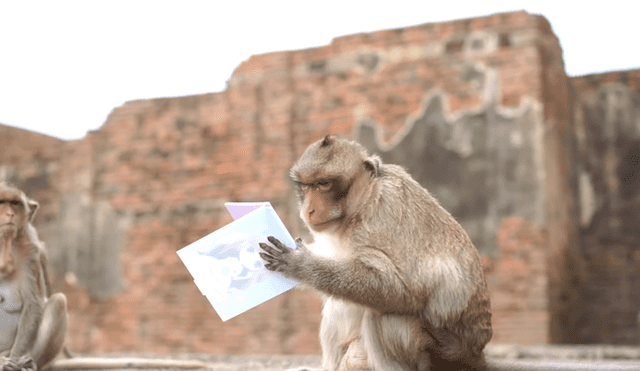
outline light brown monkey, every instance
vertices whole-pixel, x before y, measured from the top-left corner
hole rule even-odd
[[[31,223],[38,207],[38,202],[29,199],[21,190],[0,181],[0,236],[2,240],[0,255],[0,363],[1,371],[34,370],[45,367],[55,370],[139,368],[152,369],[168,368],[179,369],[190,369],[207,368],[208,364],[194,360],[151,359],[139,358],[91,358],[54,359],[63,349],[68,323],[66,297],[61,293],[50,295],[51,287],[48,272],[48,262],[43,243],[39,240],[36,230]]]
[[[31,369],[42,368],[54,358],[63,347],[67,329],[66,297],[62,293],[52,294],[48,274],[48,262],[44,247],[31,223],[39,204],[27,198],[23,192],[4,182],[0,182],[0,235],[2,239],[0,254],[0,362],[2,370]]]
[[[485,370],[483,349],[492,336],[489,295],[477,251],[462,228],[446,210],[401,167],[382,163],[377,156],[369,156],[362,146],[352,141],[328,136],[309,146],[290,171],[290,177],[296,185],[301,216],[314,237],[314,243],[308,246],[297,239],[297,250],[286,246],[273,237],[267,238],[272,245],[260,243],[266,268],[298,280],[322,293],[325,297],[320,334],[323,357],[323,370],[337,370],[350,344],[356,344],[364,350],[370,370],[379,371],[422,370]]]

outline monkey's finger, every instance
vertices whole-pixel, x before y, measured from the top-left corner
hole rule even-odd
[[[285,245],[273,236],[269,236],[267,239],[277,248],[283,252],[284,253],[288,253],[290,250],[290,248]]]
[[[265,262],[269,263],[276,260],[275,259],[273,256],[266,253],[264,253],[260,252],[259,255]]]
[[[35,371],[37,369],[36,365],[34,361],[31,357],[27,356],[22,356],[18,361],[18,367],[22,370],[24,371],[31,370]]]
[[[270,271],[276,271],[276,267],[275,265],[270,263],[266,263],[265,266],[266,269]]]
[[[271,271],[278,271],[281,266],[282,266],[281,262],[280,262],[276,260],[270,260],[272,261],[268,261],[264,264],[265,268]]]
[[[282,252],[269,245],[265,243],[259,243],[260,248],[270,255],[272,256],[276,256],[282,254]]]

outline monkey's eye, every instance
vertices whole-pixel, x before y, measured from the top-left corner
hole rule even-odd
[[[332,185],[332,183],[330,180],[326,180],[325,179],[318,181],[316,184],[318,190],[322,192],[325,192],[331,189]]]
[[[305,183],[299,182],[297,182],[297,184],[299,188],[302,192],[307,192],[309,190],[310,186],[310,185]]]
[[[10,200],[9,203],[10,201],[10,205],[14,206],[18,206],[20,205],[20,201],[18,200]]]

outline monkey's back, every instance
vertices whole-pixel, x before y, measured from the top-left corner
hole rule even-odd
[[[476,348],[482,349],[491,337],[490,306],[486,283],[477,250],[460,224],[438,202],[430,193],[417,182],[400,166],[381,163],[379,176],[372,181],[372,193],[363,205],[364,213],[359,227],[354,232],[354,236],[362,246],[373,246],[385,252],[394,263],[407,286],[423,302],[424,318],[428,318],[432,326],[458,326],[461,333],[467,328],[474,328],[472,332],[478,332]]]
[[[373,243],[388,246],[389,253],[414,257],[410,260],[402,259],[414,263],[436,257],[440,258],[456,256],[462,253],[465,258],[465,269],[472,269],[473,265],[479,264],[479,257],[476,249],[464,229],[438,202],[430,193],[417,182],[400,166],[388,164],[380,164],[380,175],[372,181],[372,194],[363,204],[363,211],[360,224],[355,234],[365,244]]]

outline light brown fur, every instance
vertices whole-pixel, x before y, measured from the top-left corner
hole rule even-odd
[[[39,204],[27,198],[23,192],[3,182],[0,182],[0,234],[2,238],[0,257],[0,321],[2,328],[0,335],[0,364],[3,370],[13,370],[17,368],[29,369],[42,368],[52,360],[62,349],[67,329],[66,297],[62,293],[52,294],[48,274],[48,263],[44,247],[31,223]]]
[[[485,369],[483,349],[492,336],[489,296],[477,251],[462,228],[446,210],[401,167],[382,163],[377,156],[369,156],[362,146],[352,141],[328,136],[309,147],[291,169],[291,179],[297,186],[301,215],[316,240],[308,247],[298,239],[295,251],[270,236],[270,244],[260,244],[266,267],[301,281],[325,295],[321,333],[321,343],[323,351],[323,370],[337,370],[351,345],[359,347],[350,354],[366,353],[369,368],[375,371]]]

